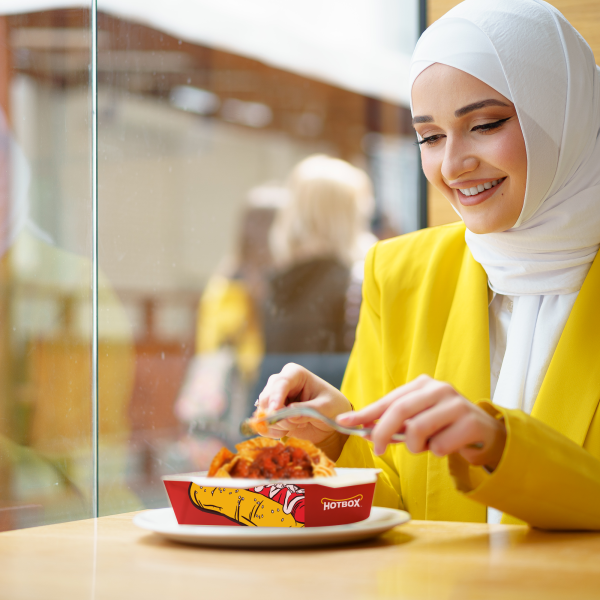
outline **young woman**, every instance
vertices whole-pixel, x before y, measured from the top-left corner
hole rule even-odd
[[[259,399],[261,406],[276,410],[289,399],[303,400],[347,425],[374,424],[373,445],[355,437],[345,438],[318,423],[301,419],[279,423],[269,434],[301,436],[321,445],[342,466],[377,466],[383,470],[376,490],[376,504],[407,509],[417,519],[481,521],[523,522],[550,529],[600,529],[600,416],[596,415],[600,396],[600,260],[595,259],[600,242],[600,80],[591,49],[557,10],[541,0],[466,0],[425,31],[413,55],[411,78],[413,119],[428,180],[442,192],[462,219],[462,223],[425,230],[376,245],[368,257],[357,338],[341,393],[293,364],[271,379]],[[388,444],[393,432],[405,431],[406,444]]]

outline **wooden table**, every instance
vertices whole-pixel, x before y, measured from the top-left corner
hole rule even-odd
[[[132,523],[133,513],[115,516],[9,532],[0,534],[0,599],[5,600],[153,599],[214,600],[260,598],[264,600],[339,598],[350,599],[392,598],[397,599],[465,600],[496,599],[525,600],[566,598],[579,600],[600,599],[600,534],[582,533],[546,533],[515,526],[413,521],[370,542],[348,546],[299,550],[228,550],[179,545],[138,529]]]

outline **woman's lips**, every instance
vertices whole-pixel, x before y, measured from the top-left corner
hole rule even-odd
[[[502,186],[506,178],[505,178],[495,186],[489,189],[472,196],[467,196],[462,193],[460,189],[456,189],[459,201],[463,206],[474,206],[479,204],[483,202],[495,194],[498,189]]]

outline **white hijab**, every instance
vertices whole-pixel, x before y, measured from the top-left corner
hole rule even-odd
[[[542,0],[466,0],[447,13],[423,34],[413,54],[410,84],[431,64],[440,63],[455,67],[478,78],[514,103],[523,133],[527,152],[527,185],[523,209],[514,227],[506,232],[478,235],[467,230],[466,241],[474,257],[486,270],[491,288],[497,293],[516,296],[507,338],[507,348],[494,398],[495,403],[530,411],[576,297],[600,246],[600,78],[591,49],[560,12]]]

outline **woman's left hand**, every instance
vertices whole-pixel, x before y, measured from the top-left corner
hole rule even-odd
[[[506,429],[503,422],[492,417],[482,409],[459,394],[451,385],[422,375],[411,382],[394,390],[376,402],[357,412],[346,413],[337,417],[338,422],[346,426],[364,425],[374,427],[371,438],[374,444],[374,452],[379,455],[384,452],[394,433],[405,432],[405,444],[411,452],[418,453],[428,450],[439,457],[458,452],[471,464],[486,467],[492,470],[496,468],[502,455],[506,440]],[[472,444],[481,444],[481,448],[475,448]]]

